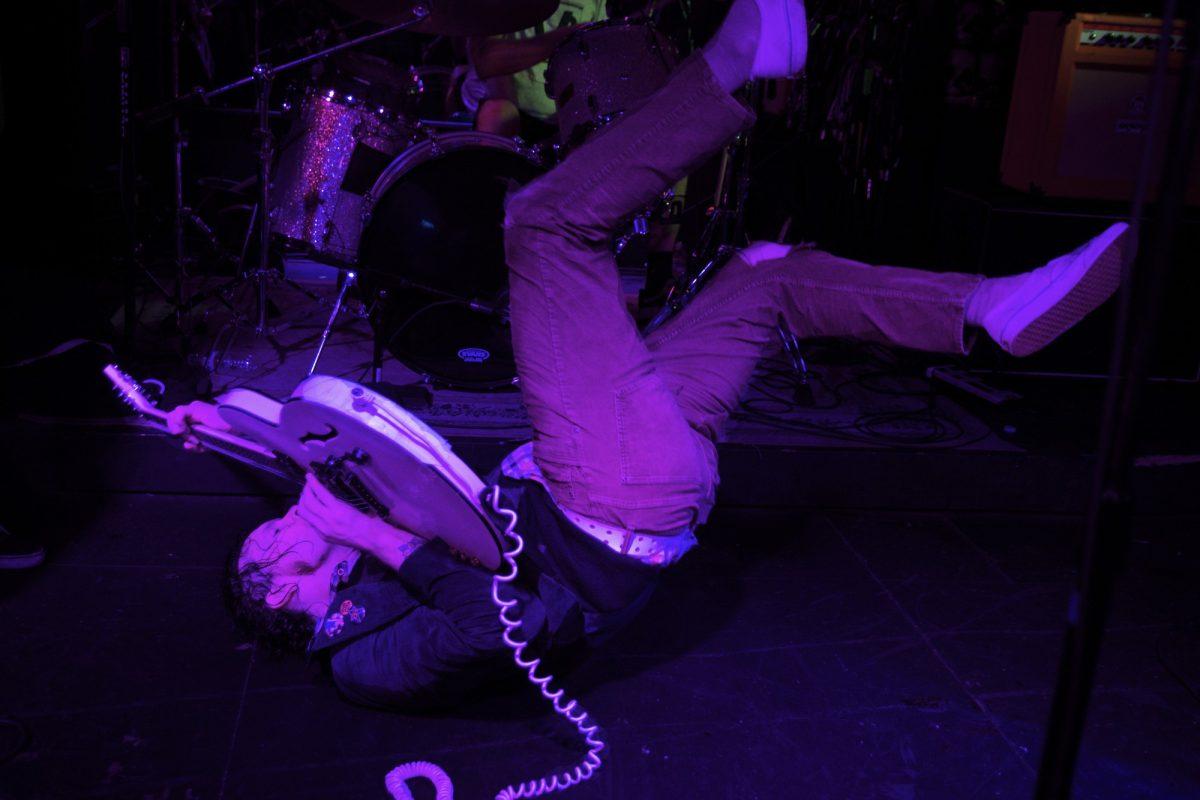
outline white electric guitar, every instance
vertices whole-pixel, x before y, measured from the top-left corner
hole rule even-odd
[[[314,474],[331,492],[363,512],[380,517],[425,538],[437,538],[484,567],[494,571],[501,565],[502,537],[498,527],[481,503],[485,483],[458,457],[442,437],[406,410],[366,387],[339,378],[317,375],[304,380],[283,403],[249,389],[234,389],[217,399],[218,414],[233,430],[229,432],[194,425],[191,432],[208,449],[280,476],[300,480],[306,472]],[[165,431],[167,413],[156,407],[137,382],[113,364],[103,370],[122,398],[151,426]]]

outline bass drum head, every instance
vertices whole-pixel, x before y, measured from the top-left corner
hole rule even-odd
[[[377,301],[371,322],[387,348],[401,363],[443,385],[482,390],[512,383],[516,375],[508,321],[508,277],[503,244],[503,204],[509,190],[528,182],[543,171],[536,158],[512,140],[487,134],[463,132],[439,136],[406,150],[382,173],[370,195],[374,200],[359,252],[358,267],[365,297]]]

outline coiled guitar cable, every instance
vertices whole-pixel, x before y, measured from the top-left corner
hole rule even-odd
[[[517,578],[518,570],[516,560],[524,548],[524,540],[515,530],[518,519],[516,512],[500,505],[500,486],[492,486],[487,491],[486,497],[494,511],[505,519],[503,537],[512,544],[512,548],[502,553],[509,571],[494,574],[492,585],[492,600],[499,610],[499,618],[504,628],[502,635],[504,643],[512,650],[515,664],[527,673],[528,679],[534,684],[556,713],[574,725],[588,748],[586,757],[571,769],[506,787],[496,795],[496,800],[516,800],[520,798],[532,798],[567,789],[591,778],[601,765],[600,752],[606,745],[597,734],[598,727],[576,700],[566,698],[562,688],[551,690],[550,684],[554,679],[552,674],[538,675],[541,658],[526,658],[523,651],[529,642],[514,638],[513,634],[521,625],[521,620],[512,618],[508,613],[518,604],[518,600],[501,598],[500,591],[502,585],[511,583]]]
[[[506,545],[512,546],[501,554],[508,570],[494,574],[492,582],[491,597],[503,626],[502,639],[513,652],[514,663],[527,674],[529,681],[534,684],[556,713],[574,725],[588,748],[586,756],[571,769],[508,786],[497,793],[495,800],[518,800],[522,798],[533,798],[568,789],[591,778],[601,765],[600,751],[607,745],[598,735],[598,727],[577,701],[566,697],[562,688],[552,690],[550,685],[554,678],[552,674],[538,675],[541,658],[525,658],[524,651],[529,642],[514,637],[514,633],[521,627],[521,620],[509,614],[519,603],[514,599],[504,599],[500,593],[501,587],[516,580],[518,573],[516,560],[524,548],[524,540],[515,530],[518,520],[517,512],[500,505],[500,486],[494,485],[487,489],[484,496],[494,512],[504,519],[502,535]],[[413,800],[405,782],[410,778],[423,777],[433,782],[437,790],[437,800],[453,800],[453,785],[443,769],[429,762],[410,762],[397,767],[388,774],[385,784],[395,800]]]

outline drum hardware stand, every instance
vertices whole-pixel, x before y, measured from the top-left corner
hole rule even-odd
[[[136,171],[133,164],[135,153],[130,107],[131,83],[131,43],[129,0],[117,0],[115,12],[118,45],[119,139],[118,166],[118,195],[130,251],[124,259],[123,339],[127,348],[132,345],[135,331],[136,311],[136,300],[134,263],[140,263],[141,247],[138,241],[135,222],[136,204],[132,193],[135,189]]]
[[[382,332],[382,324],[372,319],[372,345],[371,378],[372,384],[381,384],[383,379],[383,363],[385,355],[385,344]],[[372,316],[382,313],[378,309],[378,301],[371,311]],[[383,299],[387,295],[382,290],[379,294],[379,299]]]
[[[270,265],[270,173],[274,158],[274,142],[270,127],[270,94],[272,82],[276,76],[323,59],[335,54],[413,27],[429,16],[429,9],[418,4],[410,12],[410,19],[279,65],[263,62],[256,64],[250,75],[212,90],[197,89],[172,101],[172,111],[183,104],[199,100],[205,103],[232,91],[250,85],[256,88],[255,110],[257,126],[254,132],[259,141],[258,168],[259,198],[255,215],[257,223],[258,239],[257,264],[251,269],[243,268],[240,275],[214,291],[226,298],[241,285],[248,284],[254,287],[255,301],[253,332],[256,337],[262,337],[274,332],[269,323],[269,285],[283,277]],[[287,282],[315,301],[318,297],[289,281]],[[239,317],[232,324],[236,327],[244,322]],[[339,295],[335,316],[344,296]],[[188,307],[193,306],[199,301],[193,298]]]
[[[243,269],[248,257],[249,246],[257,229],[258,204],[255,204],[252,208],[240,254],[235,255],[225,250],[205,222],[189,208],[184,208],[184,217],[205,236],[220,259],[236,264],[239,272]],[[214,287],[200,291],[184,302],[183,309],[186,313],[209,299],[215,298],[236,315],[237,311],[229,297],[239,288],[247,283],[246,274],[239,275]],[[295,281],[272,273],[271,280],[280,280],[308,298],[312,302],[322,305],[328,304],[326,300]]]
[[[184,323],[185,305],[184,290],[187,271],[184,237],[184,224],[185,216],[203,232],[211,236],[211,229],[184,203],[183,168],[183,152],[187,143],[182,129],[181,110],[177,105],[172,110],[172,139],[174,194],[173,237],[176,280],[174,305],[176,330],[181,338],[180,348],[185,358],[190,354],[191,342]],[[180,50],[181,28],[178,17],[178,0],[168,0],[169,10],[171,74],[170,84],[172,101],[180,97]]]
[[[783,344],[783,350],[789,361],[796,381],[792,398],[798,405],[809,407],[815,406],[815,398],[810,379],[810,373],[799,341],[788,325],[782,313],[778,313],[776,326]],[[774,241],[785,242],[794,217],[790,216],[785,219]],[[803,249],[812,249],[813,243],[802,243],[796,246]]]
[[[745,204],[748,195],[750,179],[749,160],[751,134],[743,131],[723,151],[716,190],[714,206],[694,248],[689,255],[690,269],[676,283],[670,292],[666,303],[643,329],[643,335],[648,335],[682,310],[734,253],[737,247],[732,243],[742,241],[745,236],[744,224]]]
[[[667,222],[672,214],[672,205],[675,198],[674,187],[665,190],[653,201],[643,209],[632,216],[625,225],[622,233],[615,237],[613,247],[615,255],[621,255],[636,239],[643,239],[649,236],[651,220]]]
[[[672,291],[663,307],[642,330],[644,336],[650,334],[685,308],[716,271],[726,263],[736,250],[733,246],[721,244],[714,255],[697,269],[691,270],[689,276],[684,276]],[[686,277],[686,283],[682,282]]]
[[[812,386],[809,379],[810,373],[802,352],[798,339],[787,324],[782,313],[777,315],[776,327],[783,345],[783,350],[789,362],[796,382],[793,388],[793,400],[799,405],[809,407],[813,406],[815,401]]]
[[[499,317],[502,323],[507,326],[510,320],[509,310],[506,302],[498,306],[478,299],[467,297],[405,279],[399,279],[389,276],[390,284],[399,289],[419,291],[447,301],[456,302],[478,313]],[[382,370],[386,347],[383,334],[384,326],[381,319],[377,317],[387,295],[387,289],[376,290],[376,300],[367,313],[367,317],[371,320],[373,348],[371,366],[372,383],[382,383]],[[418,309],[408,318],[410,319],[423,309]]]
[[[347,291],[356,281],[356,273],[352,271],[347,271],[336,299],[328,321],[320,337],[313,360],[306,375],[311,377],[315,372],[333,326],[341,310]]]
[[[627,232],[617,237],[614,244],[615,253],[620,256],[636,238],[644,237],[649,234],[649,220],[652,215],[652,211],[648,210],[635,215],[632,219]]]

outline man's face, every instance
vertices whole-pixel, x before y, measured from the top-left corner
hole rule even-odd
[[[340,561],[352,559],[358,552],[351,548],[327,542],[308,524],[297,515],[293,506],[282,518],[265,523],[253,531],[244,542],[238,561],[239,571],[252,561],[258,563],[272,584],[265,600],[269,607],[305,612],[315,619],[323,617],[332,598],[331,577]]]

